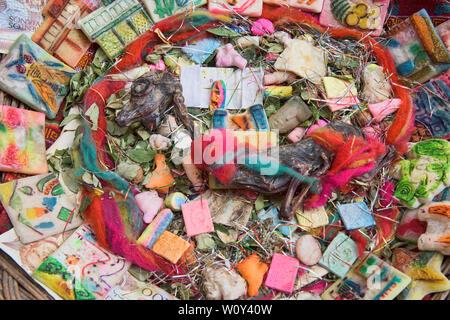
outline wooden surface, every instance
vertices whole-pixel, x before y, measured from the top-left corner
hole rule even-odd
[[[39,285],[18,265],[5,253],[0,249],[0,300],[53,300],[53,298]]]

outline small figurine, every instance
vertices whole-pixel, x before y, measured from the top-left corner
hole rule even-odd
[[[154,149],[158,151],[164,151],[170,148],[170,147],[172,143],[170,139],[162,135],[158,134],[152,134],[149,138],[149,146]]]
[[[203,288],[204,288],[207,299],[212,300],[234,300],[238,299],[246,293],[246,283],[244,279],[234,270],[229,271],[227,268],[223,267],[217,268],[210,266],[205,269],[204,274]]]
[[[272,129],[278,129],[280,133],[285,133],[295,128],[299,124],[305,121],[311,117],[312,113],[308,107],[305,103],[299,96],[294,96],[286,102],[278,111],[269,118],[269,124]]]
[[[236,51],[231,43],[228,43],[224,46],[222,46],[217,49],[216,60],[216,67],[229,67],[233,66],[237,67],[242,70],[246,67],[247,64],[247,60],[245,59]]]
[[[422,221],[427,221],[427,227],[426,232],[419,237],[418,242],[418,248],[421,250],[438,251],[445,255],[450,255],[450,201],[445,201],[441,202],[432,202],[418,209],[418,218]]]
[[[166,194],[168,193],[169,189],[175,182],[175,180],[172,175],[170,169],[166,163],[166,159],[164,154],[155,154],[155,160],[156,167],[152,174],[150,180],[145,186],[146,188],[151,189],[155,189],[160,192]]]
[[[154,190],[148,191],[139,193],[135,197],[136,202],[139,208],[143,213],[143,219],[145,223],[150,223],[162,207],[164,202],[164,200],[158,196],[158,193]]]
[[[238,271],[247,282],[248,286],[248,295],[252,297],[257,296],[260,288],[263,282],[264,276],[270,267],[265,263],[261,261],[258,255],[254,253],[239,263],[236,267]]]

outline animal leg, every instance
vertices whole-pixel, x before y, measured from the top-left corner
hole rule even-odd
[[[293,178],[290,181],[287,192],[286,196],[281,206],[279,215],[281,219],[290,221],[292,217],[290,217],[292,211],[291,208],[291,203],[295,193],[297,189],[300,184],[300,180]]]
[[[173,97],[174,109],[176,117],[179,121],[181,121],[188,131],[190,134],[192,138],[194,134],[194,127],[193,123],[188,114],[186,105],[184,103],[184,99],[183,95],[181,91],[178,91],[174,93]]]
[[[282,204],[288,203],[289,207],[285,207],[284,211],[282,205],[282,207],[280,211],[280,217],[284,220],[289,221],[293,219],[294,215],[294,214],[300,205],[304,198],[308,192],[311,186],[310,184],[307,184],[304,188],[294,204],[291,208],[290,208],[290,204],[292,200],[293,195],[298,186],[298,184],[292,192],[292,195],[290,195],[288,190],[288,195],[285,200],[286,201]],[[287,199],[289,195],[290,197],[291,198]],[[297,180],[298,182],[297,178],[292,180]],[[290,184],[293,185],[293,183]]]

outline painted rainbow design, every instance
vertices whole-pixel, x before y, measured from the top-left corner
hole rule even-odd
[[[147,227],[138,239],[137,243],[142,245],[150,249],[158,238],[159,238],[164,231],[172,220],[174,216],[170,209],[163,209],[154,219]]]
[[[225,108],[226,92],[226,86],[224,81],[222,80],[217,80],[219,81],[214,81],[212,86],[211,89],[210,110],[221,109]]]

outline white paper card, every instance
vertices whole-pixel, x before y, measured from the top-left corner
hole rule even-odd
[[[247,68],[243,70],[227,68],[202,67],[196,65],[192,66],[182,66],[180,76],[186,107],[205,108],[209,108],[211,93],[211,88],[214,81],[223,80],[226,86],[226,96],[225,109],[236,109],[247,108],[256,104],[262,104],[264,92],[263,89],[263,79],[264,73],[261,67],[253,69]]]

